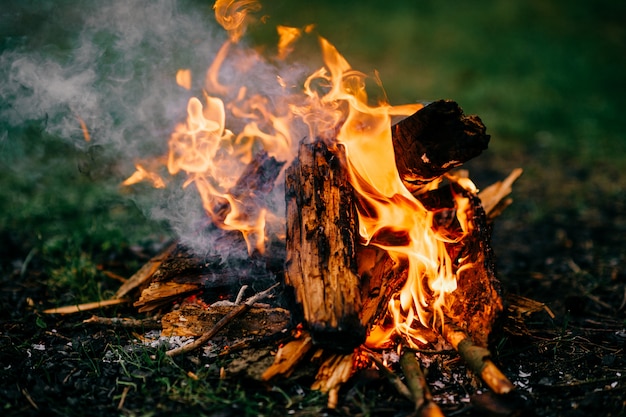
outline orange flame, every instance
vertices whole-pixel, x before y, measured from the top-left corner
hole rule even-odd
[[[176,74],[176,81],[178,85],[186,89],[186,90],[190,90],[191,88],[191,79],[192,81],[191,71],[188,69],[179,69]]]
[[[257,0],[217,0],[214,5],[215,14],[217,22],[228,31],[230,39],[233,43],[237,43],[244,34],[251,19],[248,12],[255,12],[260,10],[261,6]]]

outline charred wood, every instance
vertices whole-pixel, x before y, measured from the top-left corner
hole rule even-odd
[[[422,184],[429,182],[478,155],[487,148],[490,137],[486,132],[486,128],[479,117],[474,115],[466,116],[456,102],[448,100],[440,100],[431,103],[412,115],[396,124],[392,128],[392,138],[398,171],[402,179],[410,190]]]

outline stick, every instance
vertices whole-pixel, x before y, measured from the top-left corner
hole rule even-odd
[[[446,322],[441,332],[442,336],[454,347],[472,371],[481,378],[490,389],[498,394],[505,394],[516,388],[490,359],[491,355],[489,350],[481,346],[477,346],[465,331],[453,323]]]
[[[413,351],[405,349],[400,359],[400,364],[407,381],[408,386],[415,404],[415,409],[419,416],[426,417],[443,417],[443,413],[436,403],[432,402],[432,396],[426,382],[425,376]]]
[[[144,319],[142,320],[138,319],[126,318],[112,318],[96,316],[95,315],[90,318],[83,321],[83,323],[88,324],[93,324],[117,327],[126,328],[137,328],[156,329],[161,328],[161,323],[157,320],[153,318]]]
[[[378,359],[377,357],[370,353],[369,352],[368,356],[376,365],[379,370],[388,380],[394,387],[398,393],[410,401],[414,401],[414,397],[407,385],[403,383],[399,376],[394,373],[385,366],[383,362]]]
[[[85,303],[84,304],[72,305],[49,309],[43,311],[42,313],[47,314],[68,314],[86,311],[109,306],[122,304],[130,302],[128,299],[110,299],[101,301]]]
[[[251,306],[260,300],[268,296],[271,291],[277,287],[279,284],[278,282],[269,288],[247,299],[243,304],[239,304],[219,321],[215,325],[211,330],[204,334],[193,342],[170,350],[166,352],[166,355],[172,357],[191,351],[203,345],[207,342],[236,317],[248,310]]]

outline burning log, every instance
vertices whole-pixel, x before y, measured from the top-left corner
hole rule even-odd
[[[322,140],[314,143],[301,143],[298,158],[286,173],[287,229],[287,252],[285,282],[294,288],[297,301],[301,306],[315,344],[349,352],[364,341],[366,330],[359,318],[361,303],[359,278],[356,273],[356,261],[357,223],[351,188],[346,170],[343,147],[329,148]]]
[[[495,276],[494,257],[490,246],[491,230],[488,223],[493,217],[487,218],[480,199],[477,195],[461,186],[458,180],[451,178],[448,185],[424,193],[423,185],[436,180],[453,168],[480,154],[486,148],[490,138],[480,118],[474,115],[466,116],[455,101],[439,100],[428,105],[392,127],[392,139],[398,172],[403,182],[426,209],[435,213],[433,227],[440,229],[447,236],[459,235],[461,226],[456,219],[458,209],[454,196],[461,196],[469,202],[462,216],[467,217],[472,227],[468,235],[458,242],[447,243],[446,248],[451,259],[465,258],[470,267],[463,270],[458,281],[458,288],[449,295],[449,316],[456,318],[460,326],[468,330],[476,342],[486,347],[491,329],[497,315],[503,310],[499,282]],[[363,307],[361,317],[363,322],[371,325],[382,313],[394,290],[398,289],[406,279],[407,264],[394,262],[385,252],[372,248],[367,248],[359,251],[359,271],[363,279],[362,291]],[[522,172],[516,171],[502,184],[493,188],[485,196],[489,201],[490,215],[510,191],[510,185]]]

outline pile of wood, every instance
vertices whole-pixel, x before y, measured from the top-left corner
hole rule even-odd
[[[329,146],[324,142],[307,140],[300,145],[298,157],[286,170],[286,238],[283,243],[272,240],[272,249],[239,262],[234,266],[225,262],[217,255],[201,258],[175,243],[149,262],[120,288],[115,298],[123,301],[140,294],[133,302],[140,312],[163,313],[162,326],[168,333],[200,337],[192,345],[168,353],[174,355],[199,347],[224,327],[246,328],[245,322],[234,321],[247,314],[288,338],[260,377],[265,380],[290,376],[304,359],[316,360],[319,366],[314,387],[329,393],[329,406],[336,404],[339,387],[349,379],[358,360],[373,363],[386,372],[376,352],[365,350],[362,346],[369,328],[385,318],[388,302],[406,280],[407,264],[394,262],[383,250],[359,244],[355,196],[348,179],[343,148],[337,145]],[[522,173],[517,169],[507,179],[475,194],[450,179],[434,191],[422,192],[423,184],[433,181],[481,153],[488,145],[489,137],[481,120],[475,116],[466,116],[455,102],[441,100],[431,104],[391,127],[398,172],[407,189],[428,209],[436,212],[436,227],[455,233],[460,226],[456,220],[454,194],[468,198],[472,231],[462,240],[445,246],[451,258],[465,258],[474,265],[464,272],[452,297],[445,324],[437,329],[423,329],[434,340],[441,337],[458,350],[469,366],[496,393],[507,393],[514,387],[489,359],[488,339],[497,316],[503,311],[500,285],[495,275],[493,253],[490,245],[491,221],[507,204],[512,182]],[[270,191],[279,175],[283,164],[260,152],[230,192],[241,202],[258,208],[262,201],[258,196]],[[398,383],[398,391],[414,401],[417,408],[435,410],[432,404],[414,353],[405,349],[401,364],[409,384]],[[231,294],[243,285],[253,287],[257,295],[218,307],[213,304],[217,295]],[[186,302],[186,307],[171,311],[172,304],[199,293],[212,305],[208,310]],[[261,291],[277,281],[281,284],[282,299],[271,306],[258,303],[271,296],[272,291]],[[239,233],[215,230],[228,245],[246,245]],[[218,201],[212,211],[215,216],[227,216],[228,205]],[[285,334],[284,328],[294,329],[296,324],[303,324],[298,330]]]

